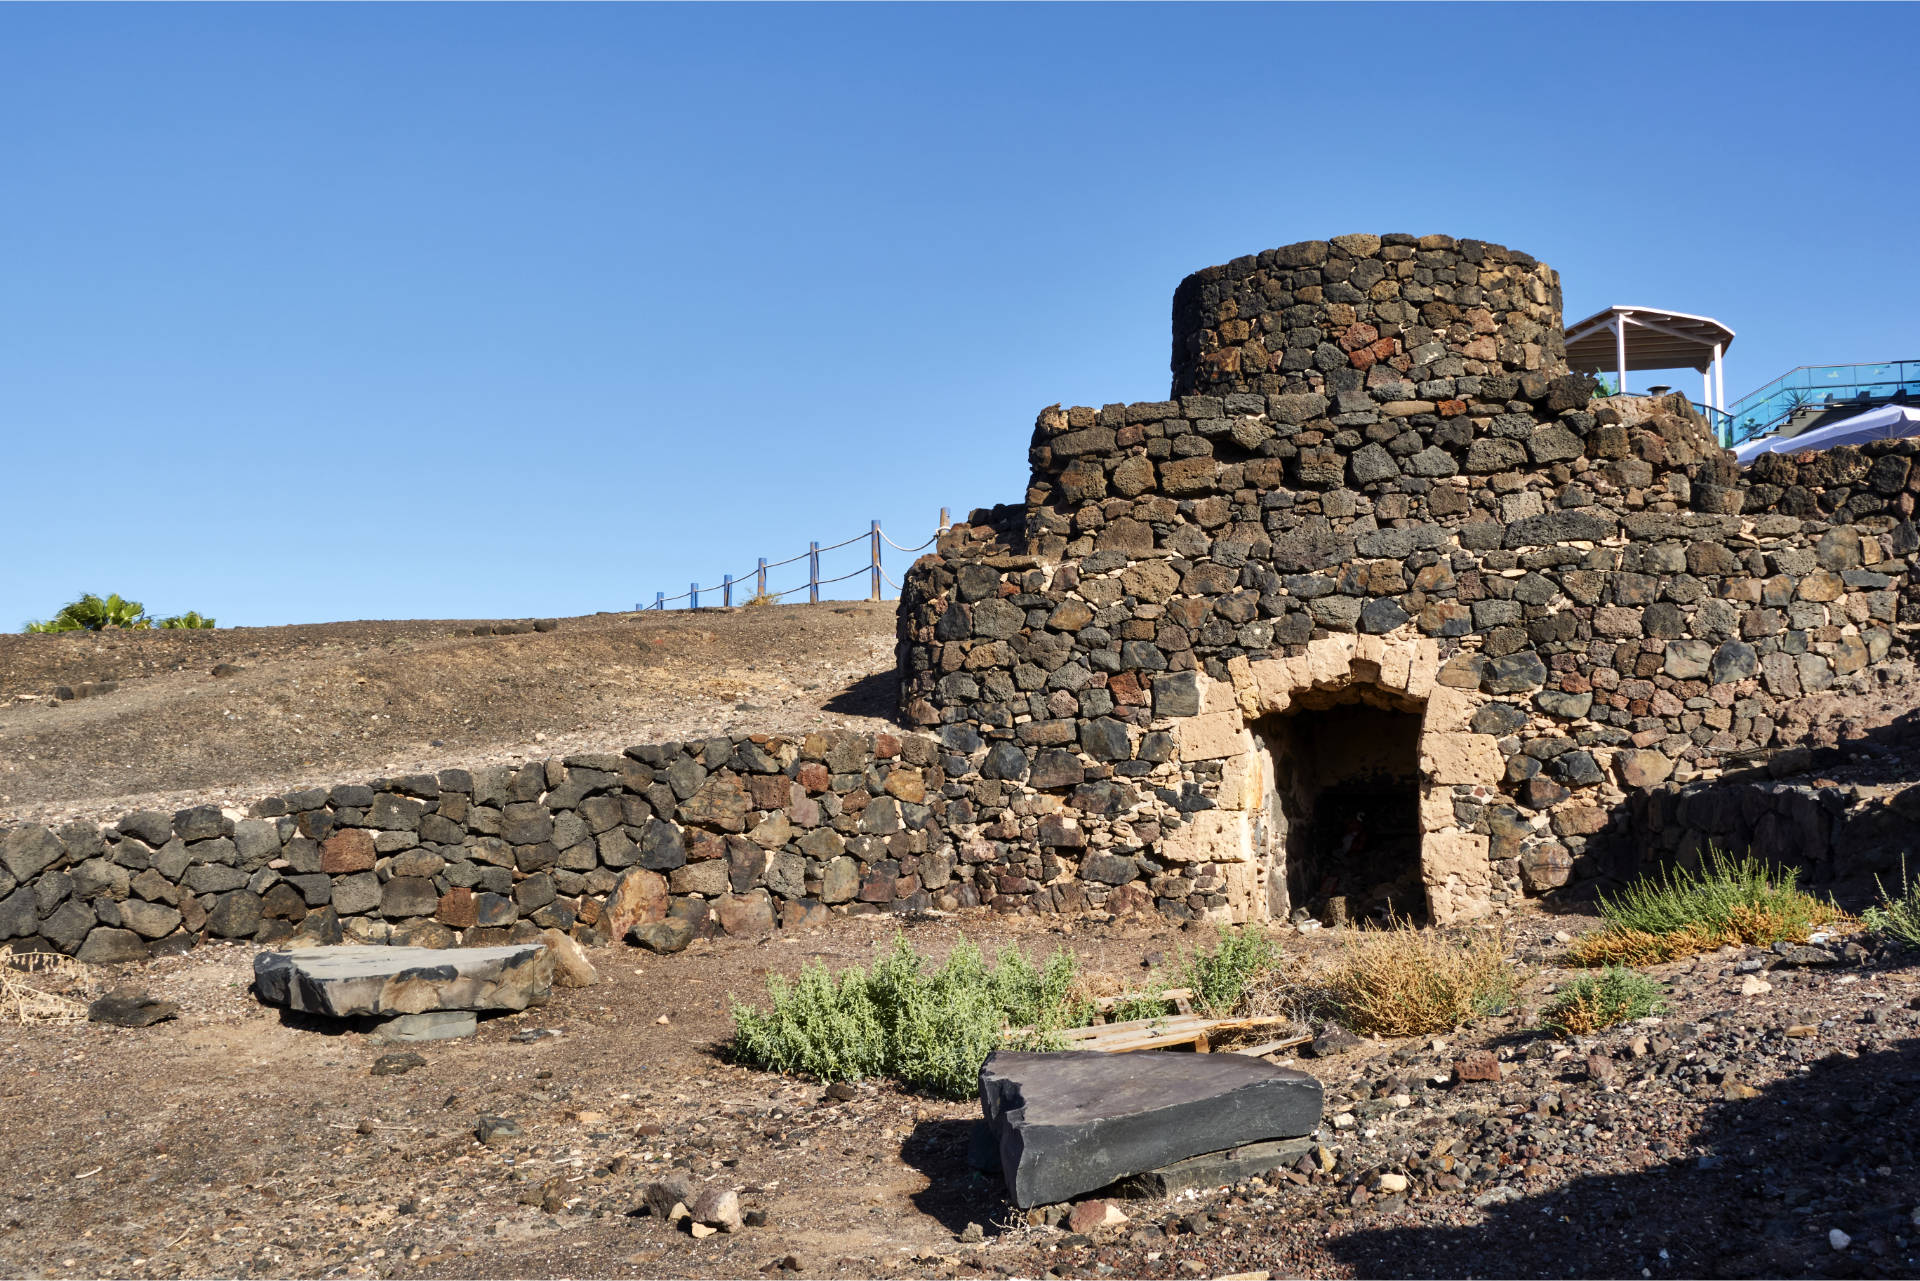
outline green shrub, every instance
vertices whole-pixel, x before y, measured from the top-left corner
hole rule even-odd
[[[1069,952],[1057,952],[1038,968],[1014,948],[1003,949],[990,970],[978,948],[962,940],[940,968],[929,973],[914,948],[901,936],[891,952],[867,970],[852,966],[834,977],[819,963],[806,966],[795,981],[776,974],[766,981],[770,1010],[764,1012],[733,1002],[735,1034],[729,1048],[736,1062],[782,1073],[806,1072],[828,1082],[887,1075],[912,1088],[951,1099],[977,1095],[979,1068],[993,1049],[1057,1049],[1065,1045],[1058,1033],[1089,1020],[1092,1007],[1076,995],[1077,962]]]
[[[1222,924],[1213,950],[1183,954],[1181,966],[1183,985],[1191,990],[1196,1007],[1210,1016],[1223,1017],[1235,1012],[1251,982],[1276,964],[1278,953],[1271,936],[1258,929],[1246,929],[1236,933]]]
[[[1863,915],[1866,924],[1876,935],[1897,940],[1909,946],[1920,947],[1920,882],[1908,878],[1904,855],[1901,866],[1902,891],[1898,897],[1891,896],[1876,876],[1876,882],[1882,900],[1878,905],[1868,908]]]
[[[1815,926],[1840,918],[1838,910],[1798,889],[1796,869],[1773,870],[1752,856],[1735,861],[1710,845],[1700,870],[1674,868],[1639,880],[1615,897],[1602,896],[1597,904],[1606,927],[1577,939],[1570,952],[1582,964],[1648,964],[1713,950],[1730,943],[1758,945],[1804,940]]]
[[[1632,969],[1611,965],[1596,973],[1582,974],[1566,985],[1542,1014],[1542,1027],[1562,1037],[1584,1035],[1629,1020],[1650,1016],[1665,1008],[1660,985]]]
[[[144,604],[122,598],[116,593],[103,598],[87,592],[66,605],[50,620],[26,622],[24,630],[30,633],[53,633],[73,631],[102,631],[110,628],[144,630],[156,627],[170,629],[209,629],[215,627],[215,619],[203,617],[194,611],[155,620],[146,615]]]
[[[1136,995],[1121,998],[1110,1013],[1110,1022],[1124,1022],[1168,1017],[1176,1012],[1171,1003],[1158,998]]]

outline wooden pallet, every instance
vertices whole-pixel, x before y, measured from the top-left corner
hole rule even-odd
[[[1213,1042],[1229,1034],[1292,1022],[1286,1017],[1231,1019],[1211,1019],[1195,1015],[1175,1015],[1167,1017],[1123,1022],[1070,1030],[1063,1034],[1069,1049],[1115,1053],[1178,1048],[1200,1053],[1210,1053]],[[1272,1041],[1233,1052],[1265,1054],[1306,1042],[1311,1037],[1297,1036]]]

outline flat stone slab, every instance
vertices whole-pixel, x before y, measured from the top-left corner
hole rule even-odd
[[[371,1033],[369,1040],[381,1044],[407,1044],[469,1037],[477,1034],[477,1014],[469,1010],[436,1011],[398,1016],[385,1021]]]
[[[999,1149],[1001,1173],[1014,1203],[1021,1208],[1056,1203],[1195,1156],[1310,1134],[1321,1121],[1323,1087],[1311,1075],[1243,1055],[1154,1052],[1115,1054],[1094,1051],[1042,1053],[1000,1052],[991,1053],[981,1070],[982,1111]]]
[[[341,946],[258,953],[254,962],[256,992],[264,1002],[303,1012],[334,1017],[415,1015],[432,1011],[522,1010],[547,1001],[553,980],[553,957],[543,943],[486,948],[442,949],[377,946]]]
[[[1291,1166],[1317,1146],[1311,1137],[1255,1143],[1224,1151],[1194,1156],[1154,1170],[1128,1176],[1109,1189],[1112,1195],[1134,1199],[1154,1199],[1177,1195],[1188,1190],[1216,1188]]]

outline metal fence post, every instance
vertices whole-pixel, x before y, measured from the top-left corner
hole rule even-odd
[[[767,593],[766,576],[767,559],[761,556],[758,560],[756,592],[756,597],[765,597]]]
[[[817,541],[811,541],[809,547],[809,597],[810,603],[819,603],[819,545]]]
[[[696,581],[695,583],[690,584],[690,607],[697,610],[699,607],[699,586]]]
[[[656,601],[653,608],[657,610],[664,611],[664,592],[656,592]]]
[[[878,601],[882,600],[881,543],[881,530],[879,521],[873,520],[870,526],[871,560],[870,583],[870,601]]]
[[[732,607],[732,589],[733,579],[731,573],[723,575],[723,604],[727,607]]]

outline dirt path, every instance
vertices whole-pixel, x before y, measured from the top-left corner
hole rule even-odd
[[[139,966],[124,976],[184,1008],[179,1020],[140,1030],[1,1026],[0,1274],[28,1276],[784,1276],[911,1276],[1516,1275],[1908,1276],[1920,1262],[1920,1158],[1913,1136],[1920,1114],[1920,966],[1913,957],[1842,957],[1807,968],[1770,954],[1730,952],[1655,969],[1673,1006],[1661,1019],[1566,1045],[1531,1030],[1551,986],[1565,980],[1554,935],[1590,921],[1525,913],[1509,924],[1511,960],[1529,973],[1517,1009],[1455,1036],[1376,1042],[1301,1064],[1328,1086],[1324,1141],[1335,1166],[1158,1202],[1125,1202],[1128,1223],[1085,1236],[1026,1222],[964,1159],[974,1105],[923,1098],[871,1081],[838,1101],[813,1082],[733,1068],[716,1051],[729,1032],[728,994],[758,995],[768,972],[866,961],[891,943],[895,922],[856,917],[776,940],[721,940],[666,959],[619,946],[593,952],[603,982],[521,1015],[488,1020],[474,1040],[417,1047],[426,1064],[403,1075],[371,1076],[381,1046],[285,1023],[246,993],[250,950],[226,945]],[[1125,924],[1054,923],[978,916],[903,926],[923,952],[939,957],[963,933],[988,946],[1015,942],[1036,956],[1067,946],[1105,983],[1135,987],[1158,980],[1147,968],[1201,937]],[[730,1183],[766,1224],[701,1240],[633,1212],[644,1183],[677,1166],[696,1182]],[[1289,978],[1307,982],[1330,961],[1338,941],[1283,932]],[[1453,1083],[1451,1065],[1482,1047],[1504,1059],[1502,1081]],[[524,1133],[499,1148],[474,1141],[477,1121],[508,1116]],[[1381,1172],[1405,1175],[1407,1192],[1380,1186]]]

